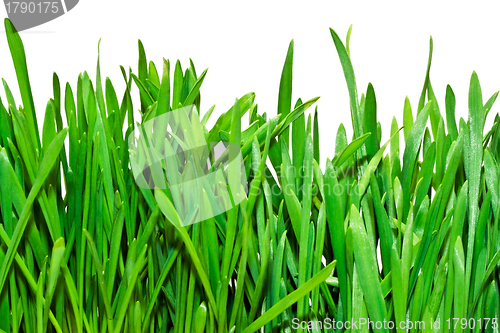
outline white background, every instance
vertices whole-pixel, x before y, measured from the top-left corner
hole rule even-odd
[[[333,157],[336,130],[341,122],[347,127],[348,135],[352,134],[348,95],[341,66],[329,30],[333,27],[344,41],[349,25],[353,24],[350,48],[360,96],[370,81],[374,85],[378,106],[378,117],[382,124],[384,142],[387,138],[393,115],[401,126],[404,98],[408,95],[415,113],[425,76],[430,34],[434,40],[434,54],[430,77],[443,113],[446,83],[454,89],[457,101],[457,116],[467,117],[467,94],[471,72],[476,69],[481,83],[484,102],[500,88],[499,7],[491,2],[467,6],[449,2],[434,3],[418,1],[414,5],[391,2],[372,4],[365,2],[346,3],[250,2],[192,2],[82,0],[72,11],[53,21],[21,33],[26,50],[30,77],[40,129],[46,103],[52,95],[52,73],[57,71],[63,86],[68,80],[76,91],[77,74],[87,69],[91,78],[95,78],[98,41],[101,37],[101,70],[103,78],[110,76],[121,99],[124,85],[119,66],[130,67],[137,73],[137,39],[142,39],[149,60],[154,60],[160,70],[162,57],[170,59],[172,65],[180,58],[184,68],[189,65],[189,56],[193,59],[198,73],[209,68],[202,90],[202,114],[213,104],[217,104],[212,120],[231,106],[235,98],[251,91],[255,92],[260,113],[276,114],[279,79],[290,39],[295,39],[293,83],[293,105],[298,97],[305,100],[319,95],[321,150],[322,166],[327,157]],[[3,27],[0,34],[0,76],[6,79],[15,95],[19,96],[15,75]],[[490,113],[489,124],[499,109],[499,100]],[[1,7],[0,15],[6,17],[6,10]],[[0,95],[5,103],[3,91]]]

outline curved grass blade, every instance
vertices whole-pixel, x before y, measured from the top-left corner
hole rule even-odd
[[[337,154],[335,159],[332,162],[334,167],[339,167],[353,155],[357,150],[361,148],[366,141],[373,135],[369,132],[354,140],[339,153]]]
[[[348,88],[350,99],[351,113],[351,117],[353,124],[355,138],[359,137],[363,134],[363,130],[362,126],[361,117],[359,110],[358,103],[357,89],[353,67],[348,54],[341,40],[337,34],[334,30],[330,28],[330,32],[337,50],[338,54],[344,73],[346,81]],[[366,149],[362,146],[360,153],[357,155],[360,157],[366,153]]]
[[[428,102],[418,115],[416,120],[412,127],[406,143],[403,159],[403,165],[401,182],[403,191],[403,220],[405,220],[408,213],[410,201],[410,188],[414,172],[415,164],[422,141],[423,136],[429,114],[430,107],[432,106],[432,102]]]
[[[398,129],[391,137],[377,152],[370,161],[366,167],[359,181],[357,194],[361,200],[368,187],[370,180],[371,174],[376,170],[386,148],[393,139],[398,135],[402,128]]]
[[[321,271],[300,287],[285,297],[256,320],[244,329],[241,333],[250,333],[255,332],[278,315],[282,313],[291,306],[307,294],[313,289],[326,280],[333,270],[337,261],[333,261]]]
[[[87,230],[83,229],[83,233],[87,240],[95,267],[96,267],[97,275],[101,289],[101,293],[103,298],[103,302],[105,306],[105,310],[107,319],[107,323],[109,324],[110,332],[114,332],[113,316],[113,312],[111,307],[111,303],[107,293],[108,287],[107,289],[106,279],[104,275],[103,267],[100,261],[99,256],[95,242],[90,234]]]
[[[9,270],[27,224],[31,213],[31,208],[35,199],[45,180],[52,168],[59,155],[59,153],[64,143],[64,140],[67,134],[68,129],[66,127],[55,137],[48,149],[40,165],[37,176],[27,198],[18,222],[12,236],[10,245],[8,249],[0,271],[0,290],[2,290]]]
[[[217,309],[216,303],[211,289],[210,282],[202,265],[200,259],[194,246],[173,205],[163,192],[161,190],[155,189],[155,197],[159,206],[161,211],[174,226],[179,233],[190,255],[194,265],[197,270],[208,298],[210,305],[214,311]],[[214,312],[215,316],[217,320],[218,314]]]
[[[424,107],[425,101],[425,96],[428,89],[429,79],[430,81],[429,75],[432,61],[433,45],[433,40],[431,35],[429,42],[429,52],[428,61],[425,79],[423,88],[420,97],[417,112],[417,116],[419,115],[421,111]]]
[[[61,262],[65,249],[65,245],[64,240],[61,236],[54,244],[53,249],[51,255],[52,255],[48,277],[46,289],[45,301],[44,305],[46,309],[50,309],[53,297],[56,287],[60,272]],[[43,322],[44,328],[45,326],[44,332],[46,332],[48,324],[49,315],[49,311],[44,311]]]

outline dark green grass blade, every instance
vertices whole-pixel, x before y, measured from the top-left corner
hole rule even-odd
[[[294,41],[292,40],[289,45],[282,72],[280,82],[279,88],[278,103],[278,114],[281,114],[283,118],[291,112],[292,100],[292,87],[293,65],[293,61]],[[281,136],[288,146],[289,144],[289,129],[285,129],[281,135]]]
[[[369,83],[367,88],[365,104],[363,119],[363,133],[372,133],[365,143],[367,155],[370,160],[380,148],[380,143],[378,139],[377,132],[377,113],[375,93],[373,87],[371,83]]]
[[[457,139],[458,133],[456,121],[455,116],[455,110],[456,102],[454,93],[450,85],[447,85],[446,92],[445,104],[446,108],[446,121],[448,132],[451,136],[453,141]]]
[[[319,128],[318,109],[317,105],[314,114],[313,136],[314,144],[314,158],[318,163],[322,162],[320,160],[320,145]]]

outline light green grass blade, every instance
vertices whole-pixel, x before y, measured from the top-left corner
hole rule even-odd
[[[2,290],[9,270],[29,219],[31,212],[31,208],[35,199],[45,180],[52,168],[56,160],[63,145],[67,132],[67,128],[65,128],[55,137],[42,161],[35,181],[27,198],[18,222],[11,239],[11,243],[7,251],[5,260],[3,262],[0,272],[0,290]]]
[[[359,110],[358,101],[357,90],[353,67],[348,54],[341,40],[337,34],[334,30],[330,28],[330,32],[336,48],[338,53],[339,58],[343,69],[346,81],[348,88],[350,99],[351,113],[351,117],[353,124],[354,134],[355,138],[360,137],[363,133],[361,118]],[[365,148],[361,148],[360,155],[357,156],[363,156],[366,152]]]
[[[363,290],[367,307],[371,320],[383,322],[387,317],[387,312],[385,303],[377,272],[377,266],[375,253],[375,249],[371,247],[371,243],[368,239],[363,221],[356,207],[352,204],[350,212],[350,222],[353,229],[353,240],[355,260],[358,264],[357,269],[362,278],[360,282]],[[376,329],[377,332],[387,332],[387,329]]]
[[[354,140],[339,153],[337,154],[335,159],[332,161],[334,166],[339,166],[339,167],[353,155],[357,150],[361,148],[366,141],[372,136],[372,133],[367,133]]]
[[[34,147],[36,147],[40,150],[41,146],[36,115],[32,93],[29,78],[24,47],[21,39],[14,26],[10,20],[6,18],[5,21],[5,28],[8,42],[15,68],[24,108],[27,116],[27,122],[30,138]]]
[[[469,149],[467,161],[465,162],[468,166],[468,170],[469,192],[469,230],[467,242],[467,254],[465,268],[465,288],[469,291],[472,269],[472,261],[474,249],[474,242],[476,234],[476,229],[478,221],[479,211],[478,201],[479,199],[479,187],[481,175],[481,167],[483,159],[483,148],[482,144],[484,123],[484,112],[482,100],[482,93],[477,75],[474,71],[470,79],[469,100],[469,119],[470,135]],[[467,295],[465,301],[467,305],[469,298]]]
[[[412,192],[410,188],[417,156],[420,149],[421,144],[429,113],[429,110],[432,105],[432,102],[428,102],[418,115],[416,121],[413,125],[407,140],[403,157],[403,166],[401,183],[403,190],[403,219],[406,219],[407,213],[408,215],[410,194]]]

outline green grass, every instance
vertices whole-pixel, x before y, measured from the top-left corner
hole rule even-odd
[[[348,46],[351,28],[345,45],[334,30],[330,30],[347,81],[354,136],[349,141],[342,123],[338,128],[334,150],[320,153],[329,157],[323,171],[320,165],[319,108],[308,114],[319,98],[292,101],[293,40],[288,49],[279,86],[278,113],[259,113],[253,92],[242,96],[208,128],[207,123],[214,109],[200,110],[200,88],[208,71],[198,75],[192,62],[184,69],[178,60],[171,71],[168,59],[159,66],[147,61],[144,46],[139,42],[138,72],[122,70],[127,89],[118,96],[110,79],[102,80],[98,61],[95,81],[82,72],[75,86],[61,85],[55,73],[53,79],[54,96],[47,103],[42,126],[38,127],[22,41],[9,20],[5,21],[6,33],[18,81],[21,103],[15,101],[7,82],[3,81],[6,99],[0,101],[0,332],[219,332],[295,332],[297,319],[313,323],[323,320],[354,321],[365,319],[396,322],[396,328],[359,326],[351,332],[407,332],[397,327],[401,321],[424,322],[426,327],[409,332],[469,332],[473,322],[477,332],[497,332],[500,315],[499,269],[500,253],[499,223],[499,192],[500,116],[496,113],[492,128],[485,128],[486,119],[498,93],[484,103],[477,74],[471,74],[468,119],[456,120],[454,91],[447,86],[443,118],[432,88],[429,71],[432,55],[432,39],[423,90],[417,108],[405,99],[403,125],[378,123],[375,91],[371,83],[359,98]],[[212,168],[222,182],[204,184],[202,202],[190,207],[198,192],[186,186],[162,186],[154,179],[156,188],[138,187],[131,165],[131,156],[145,162],[151,155],[134,155],[127,138],[136,124],[145,125],[154,118],[193,104],[198,112],[170,124],[171,134],[165,137],[160,130],[151,142],[162,142],[158,149],[177,153],[194,142],[229,142],[241,148],[248,191],[241,203],[215,216],[194,224],[202,209],[227,199],[221,184],[238,184],[231,167],[225,168],[211,157]],[[171,181],[182,182],[198,172],[183,154],[160,165]],[[390,129],[390,141],[381,142],[382,129]],[[335,332],[327,328],[310,328],[310,332]],[[242,117],[248,117],[249,128],[241,128]],[[140,92],[140,102],[132,99],[132,90]],[[429,325],[439,319],[440,329]],[[137,109],[141,119],[133,118]]]

